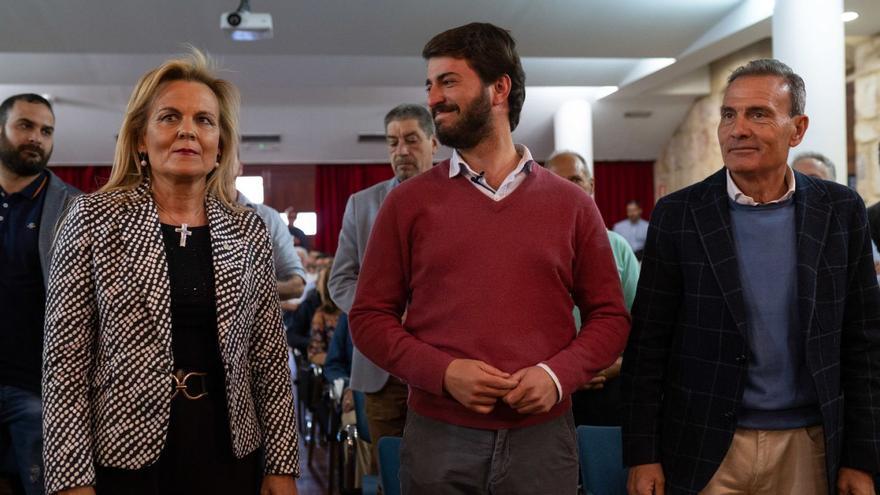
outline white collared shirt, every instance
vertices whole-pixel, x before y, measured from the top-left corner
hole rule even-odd
[[[530,164],[533,160],[529,149],[521,144],[515,144],[515,149],[520,156],[520,160],[515,168],[502,182],[497,191],[488,185],[484,177],[474,171],[462,158],[457,150],[453,150],[449,167],[449,177],[454,178],[463,174],[474,186],[478,190],[495,201],[500,201],[512,193],[526,178],[531,171]],[[544,362],[535,364],[549,374],[556,387],[557,393],[557,404],[563,400],[562,388],[559,379],[548,365]]]
[[[794,173],[791,167],[787,167],[787,171],[785,179],[788,189],[786,193],[781,198],[764,203],[758,203],[751,197],[742,192],[733,180],[729,170],[726,171],[727,183],[727,192],[729,197],[737,204],[749,206],[756,206],[779,203],[786,201],[794,195],[795,191],[795,178]]]
[[[521,144],[515,144],[515,149],[520,156],[520,160],[515,168],[502,182],[497,190],[493,189],[480,174],[476,173],[462,158],[458,151],[454,150],[450,159],[449,172],[449,177],[453,178],[461,174],[468,178],[474,186],[484,194],[496,201],[500,201],[510,194],[523,182],[530,172],[529,162],[533,160],[530,152],[527,147]]]

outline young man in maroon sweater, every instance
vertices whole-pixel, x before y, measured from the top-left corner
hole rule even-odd
[[[436,35],[422,51],[427,63],[426,89],[440,142],[455,149],[451,159],[395,188],[387,197],[375,221],[365,257],[350,318],[353,341],[369,359],[410,384],[409,411],[401,453],[401,483],[404,494],[575,494],[577,489],[577,449],[569,395],[617,359],[625,344],[629,322],[605,228],[594,202],[574,185],[537,166],[526,147],[513,144],[512,136],[525,96],[524,75],[513,39],[506,31],[489,24],[473,23]],[[577,303],[584,318],[579,334],[574,332],[572,306]]]

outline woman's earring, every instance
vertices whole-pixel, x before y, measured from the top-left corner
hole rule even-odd
[[[140,162],[139,162],[141,167],[147,167],[149,164],[147,160],[147,154],[144,152],[139,152],[138,155]]]

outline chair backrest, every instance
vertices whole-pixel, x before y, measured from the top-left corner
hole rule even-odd
[[[400,485],[399,473],[400,465],[400,453],[401,437],[382,437],[379,441],[378,447],[379,455],[379,467],[381,478],[382,491],[384,495],[401,495]]]
[[[627,469],[623,467],[622,458],[622,436],[620,427],[580,426],[577,428],[579,459],[585,492],[590,495],[626,495],[626,489]]]
[[[359,438],[367,443],[371,443],[371,439],[369,431],[367,419],[364,393],[359,391],[353,391],[353,397],[355,405],[356,421],[357,430]]]

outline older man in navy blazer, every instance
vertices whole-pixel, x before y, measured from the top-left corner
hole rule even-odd
[[[880,470],[880,291],[875,280],[864,203],[854,191],[835,183],[816,180],[791,170],[787,163],[789,149],[801,142],[809,122],[804,112],[805,91],[802,79],[777,60],[757,60],[738,69],[730,76],[723,100],[718,135],[725,167],[705,180],[663,198],[653,212],[633,315],[633,326],[622,369],[624,461],[630,468],[628,487],[630,494],[670,493],[817,494],[874,494],[871,474]]]

